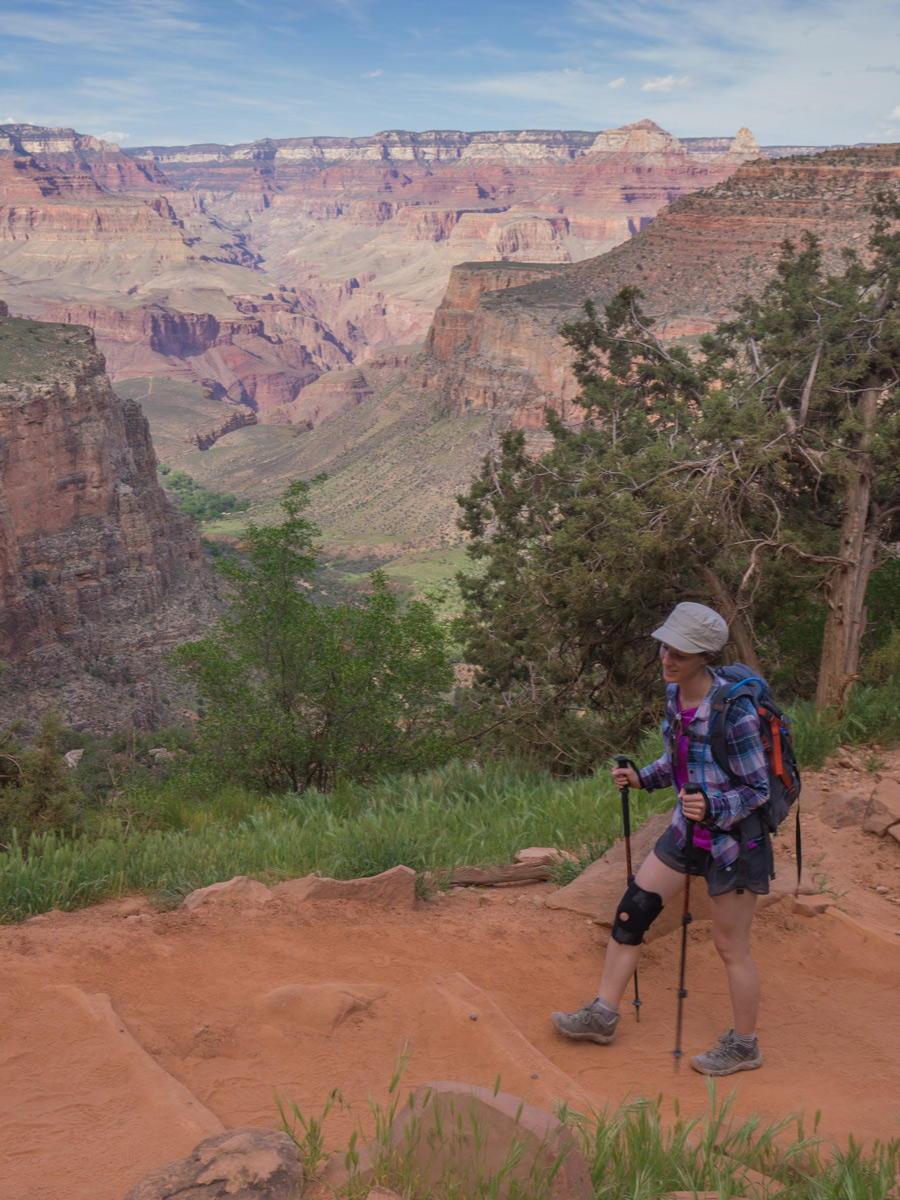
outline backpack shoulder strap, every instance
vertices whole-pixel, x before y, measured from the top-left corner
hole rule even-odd
[[[762,682],[757,677],[749,677],[733,683],[724,683],[717,688],[710,701],[710,715],[707,738],[714,760],[721,769],[731,777],[729,761],[726,729],[727,715],[735,701],[744,696],[756,704],[756,685]]]

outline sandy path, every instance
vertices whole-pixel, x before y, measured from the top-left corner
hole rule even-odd
[[[275,1124],[277,1094],[317,1113],[335,1085],[363,1117],[370,1094],[382,1102],[400,1049],[409,1043],[408,1086],[428,1078],[494,1085],[546,1107],[556,1098],[600,1106],[642,1093],[694,1112],[706,1107],[705,1080],[686,1068],[676,1077],[671,1069],[679,936],[648,944],[641,970],[644,1005],[640,1027],[626,1012],[619,1039],[609,1048],[560,1040],[546,1017],[554,1007],[574,1007],[593,993],[605,933],[582,917],[542,906],[551,885],[518,888],[459,892],[405,909],[374,909],[355,903],[278,897],[265,904],[225,903],[191,912],[151,914],[134,899],[0,929],[0,1064],[0,1195],[9,1200],[119,1200],[136,1180],[220,1127]],[[810,792],[805,828],[809,855],[829,854],[821,866],[846,913],[794,917],[787,902],[764,912],[757,921],[755,949],[765,984],[760,1034],[766,1066],[723,1082],[741,1114],[820,1113],[823,1133],[868,1139],[900,1135],[900,935],[900,909],[888,896],[900,894],[900,845],[833,825],[833,792],[871,789],[871,779],[840,771]],[[727,1023],[726,984],[703,922],[691,930],[685,1046],[690,1053],[706,1048]],[[354,1122],[338,1112],[329,1122],[332,1140],[346,1136]]]

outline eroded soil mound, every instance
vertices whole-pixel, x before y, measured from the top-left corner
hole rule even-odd
[[[4,1079],[0,1112],[0,1178],[6,1200],[119,1200],[138,1179],[215,1132],[243,1125],[274,1125],[279,1095],[317,1114],[338,1086],[356,1115],[334,1110],[325,1129],[332,1143],[346,1139],[358,1116],[365,1122],[370,1098],[383,1103],[398,1055],[406,1044],[412,1057],[404,1080],[411,1088],[424,1079],[458,1080],[502,1089],[546,1108],[557,1098],[596,1108],[642,1092],[695,1113],[706,1108],[706,1080],[690,1071],[672,1072],[679,936],[649,943],[640,971],[644,1004],[639,1027],[627,1011],[616,1043],[606,1047],[560,1040],[547,1018],[551,1009],[575,1007],[595,991],[606,932],[585,917],[544,907],[552,884],[455,891],[429,901],[320,899],[302,887],[244,894],[168,913],[156,913],[137,897],[71,914],[52,914],[0,930],[0,1054]],[[821,1131],[834,1137],[887,1138],[900,1135],[900,1024],[895,1017],[900,978],[900,842],[861,832],[861,812],[877,777],[850,757],[807,781],[804,799],[804,855],[832,908],[812,917],[794,911],[790,896],[759,914],[754,946],[765,984],[760,1033],[766,1067],[721,1082],[720,1097],[733,1092],[739,1115],[821,1111]],[[690,929],[684,1048],[691,1053],[707,1048],[729,1021],[725,981],[703,920]],[[790,870],[791,832],[781,837],[784,870]],[[900,752],[881,771],[900,779]]]

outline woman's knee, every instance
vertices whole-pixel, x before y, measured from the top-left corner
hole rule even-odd
[[[646,933],[663,908],[663,897],[657,893],[646,890],[635,881],[630,882],[617,908],[611,935],[612,939],[620,944],[634,946],[642,944]]]
[[[751,928],[755,912],[757,897],[751,893],[740,894],[731,892],[723,895],[710,897],[712,914],[713,940],[717,952],[726,964],[740,962],[750,955]]]
[[[716,951],[726,966],[737,964],[745,960],[750,954],[750,940],[741,932],[718,930],[714,930],[713,939]]]

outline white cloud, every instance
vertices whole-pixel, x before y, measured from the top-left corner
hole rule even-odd
[[[686,88],[694,86],[694,82],[689,76],[677,77],[673,75],[662,77],[650,78],[643,83],[641,88],[642,92],[669,92],[676,89]]]
[[[377,78],[383,74],[383,69],[379,68],[361,75],[360,78],[366,79]]]
[[[611,89],[617,89],[625,85],[626,81],[626,77],[620,77],[610,81],[606,86]]]
[[[131,135],[125,132],[119,131],[107,131],[96,135],[100,140],[118,143],[128,140]]]
[[[896,106],[890,114],[889,119],[900,119],[900,105]]]

